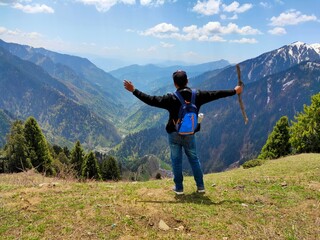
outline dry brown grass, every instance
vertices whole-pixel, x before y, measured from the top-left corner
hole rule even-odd
[[[320,239],[320,154],[305,154],[267,162],[265,165],[250,169],[238,169],[223,173],[206,175],[205,179],[207,191],[205,195],[196,194],[193,178],[189,177],[185,179],[185,195],[177,198],[171,190],[172,184],[171,179],[135,183],[129,182],[89,182],[85,183],[47,178],[32,172],[0,175],[0,239],[121,239],[125,240],[138,239],[222,239],[226,240],[241,239]],[[166,231],[160,229],[158,225],[161,219],[171,228]]]

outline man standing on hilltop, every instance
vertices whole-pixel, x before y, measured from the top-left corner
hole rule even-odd
[[[168,134],[168,139],[170,148],[175,187],[173,189],[175,193],[179,195],[182,194],[184,189],[183,184],[182,161],[182,148],[184,149],[191,167],[196,184],[198,193],[205,193],[205,188],[203,178],[203,174],[196,150],[196,143],[195,134],[185,135],[180,135],[177,131],[175,125],[178,119],[181,103],[175,94],[167,94],[163,96],[152,96],[144,93],[135,88],[132,82],[124,79],[124,88],[130,92],[139,99],[148,105],[160,108],[165,109],[169,112],[169,119],[166,126],[166,130]],[[243,89],[242,86],[236,86],[235,88],[230,90],[210,91],[206,91],[196,90],[195,103],[198,111],[202,105],[215,100],[241,93]],[[191,102],[192,91],[188,86],[188,80],[186,72],[181,70],[178,70],[172,74],[174,85],[177,90],[186,102]],[[195,131],[195,132],[199,131],[199,126]]]

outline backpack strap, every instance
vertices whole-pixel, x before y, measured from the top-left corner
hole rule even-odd
[[[185,101],[182,96],[178,90],[177,89],[174,93],[174,94],[178,99],[182,105],[186,102]]]
[[[195,105],[196,91],[195,89],[192,89],[192,92],[191,103]]]
[[[185,101],[184,99],[178,90],[177,89],[174,93],[174,95],[178,98],[182,105],[186,102]],[[196,89],[192,89],[191,103],[194,104],[195,104],[196,93]]]

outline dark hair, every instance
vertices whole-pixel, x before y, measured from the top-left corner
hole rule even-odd
[[[174,72],[172,76],[173,78],[174,83],[179,87],[182,88],[180,87],[185,87],[187,85],[188,81],[187,75],[185,71],[179,70],[178,70]]]

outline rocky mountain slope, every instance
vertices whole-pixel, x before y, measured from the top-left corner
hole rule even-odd
[[[51,76],[40,67],[29,61],[23,60],[13,55],[4,49],[0,47],[0,88],[2,92],[0,96],[0,109],[4,109],[12,113],[15,117],[23,120],[32,115],[37,119],[44,130],[49,141],[51,142],[69,145],[77,140],[81,141],[88,147],[92,148],[96,146],[112,146],[119,142],[120,138],[116,129],[112,123],[94,113],[86,106],[79,104],[77,97],[71,89],[61,82]]]

